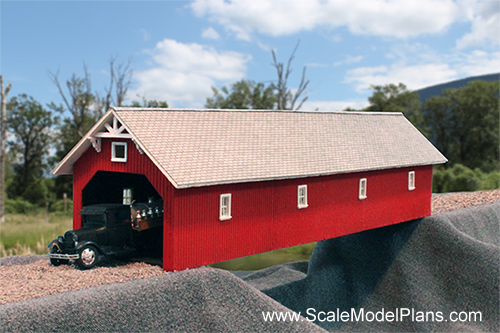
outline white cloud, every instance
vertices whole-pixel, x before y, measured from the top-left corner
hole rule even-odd
[[[357,34],[398,37],[404,38],[427,34],[441,33],[464,14],[458,4],[450,0],[435,1],[431,0],[407,0],[403,1],[387,0],[331,0],[327,1],[319,0],[293,0],[286,1],[264,0],[255,1],[239,0],[195,0],[190,6],[195,15],[209,19],[222,25],[240,39],[250,40],[255,32],[275,36],[289,35],[301,31],[324,27],[331,28],[346,27],[353,33]]]
[[[357,100],[337,101],[305,101],[301,109],[302,110],[312,111],[316,110],[321,111],[340,111],[344,110],[348,108],[359,110],[368,106],[367,99],[361,99]]]
[[[360,55],[359,56],[355,56],[347,55],[343,60],[336,62],[332,65],[335,67],[343,65],[351,65],[358,62],[362,61],[364,57]]]
[[[365,93],[369,90],[371,85],[383,85],[391,83],[396,84],[400,82],[404,84],[411,90],[416,90],[428,86],[452,80],[458,77],[458,72],[447,64],[443,63],[428,63],[430,64],[404,65],[396,64],[389,67],[384,66],[370,67],[362,67],[351,70],[347,72],[346,82],[354,84],[356,90],[360,93]]]
[[[137,100],[139,96],[149,99],[166,100],[170,106],[191,107],[202,107],[206,98],[212,95],[211,87],[219,83],[225,84],[240,79],[245,76],[247,63],[252,57],[232,51],[218,51],[208,46],[195,43],[187,44],[181,43],[171,39],[164,39],[156,45],[155,49],[147,51],[152,55],[153,68],[134,72],[134,77],[138,84],[137,89],[129,91],[128,100]]]
[[[220,39],[220,35],[219,34],[213,27],[211,27],[204,29],[202,32],[202,36],[203,38],[216,40]]]
[[[426,46],[416,44],[407,46],[405,53],[400,47],[395,47],[393,51],[389,56],[393,61],[392,65],[382,66],[375,66],[359,67],[346,72],[345,82],[353,84],[356,90],[360,93],[365,93],[369,91],[371,85],[383,85],[391,83],[404,83],[410,90],[416,90],[428,86],[466,77],[495,73],[499,72],[500,64],[500,52],[489,52],[481,50],[475,50],[467,52],[439,55],[428,49]]]
[[[464,77],[469,76],[476,76],[486,74],[498,73],[500,68],[500,51],[494,52],[488,52],[480,50],[474,50],[469,53],[459,54],[454,56],[450,61],[460,74],[460,75]]]
[[[500,1],[484,1],[482,2],[472,1],[464,3],[470,6],[464,9],[468,18],[472,23],[471,32],[465,35],[457,41],[457,48],[462,49],[469,47],[481,45],[488,43],[496,45],[500,43]]]

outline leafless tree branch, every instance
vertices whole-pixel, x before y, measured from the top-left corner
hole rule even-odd
[[[292,90],[288,88],[288,82],[290,75],[293,71],[291,65],[295,56],[295,53],[301,43],[299,39],[287,62],[286,71],[283,63],[278,62],[275,51],[272,49],[273,65],[276,69],[278,78],[276,86],[277,94],[277,109],[282,110],[299,110],[307,99],[308,98],[306,90],[309,82],[306,78],[306,67],[303,68],[301,80],[296,92],[292,94]],[[305,96],[300,101],[297,107],[295,108],[296,103],[305,93]]]
[[[58,78],[59,74],[59,69],[56,73],[48,72],[51,79],[56,86],[69,112],[71,113],[76,130],[79,136],[83,137],[85,133],[83,129],[86,119],[90,112],[90,108],[95,98],[92,93],[91,78],[87,65],[83,62],[84,72],[84,77],[80,78],[73,74],[70,80],[66,80],[66,89],[67,87],[69,98],[65,93]]]

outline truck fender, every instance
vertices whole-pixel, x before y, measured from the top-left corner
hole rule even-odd
[[[58,246],[58,240],[57,238],[53,240],[47,245],[47,248],[51,249],[54,246]]]
[[[83,247],[87,245],[91,245],[97,249],[101,254],[106,255],[108,254],[96,243],[92,241],[84,241],[86,242],[79,243],[76,249],[78,253]]]

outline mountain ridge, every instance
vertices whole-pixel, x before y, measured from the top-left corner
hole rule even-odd
[[[451,81],[427,87],[418,90],[414,90],[419,94],[421,101],[425,103],[425,101],[432,97],[442,95],[443,91],[447,89],[455,89],[465,87],[469,82],[477,80],[483,80],[489,82],[496,80],[500,80],[500,73],[494,73],[490,74],[476,76],[473,76],[461,79]]]

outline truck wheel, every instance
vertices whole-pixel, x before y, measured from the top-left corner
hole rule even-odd
[[[94,246],[90,245],[85,245],[82,249],[79,254],[79,259],[76,260],[76,264],[82,269],[89,269],[95,266],[99,258],[99,254],[97,250]]]
[[[68,264],[69,260],[67,259],[58,259],[52,258],[51,257],[50,262],[53,266],[57,266],[65,264]],[[51,253],[61,253],[55,246],[51,248]]]

